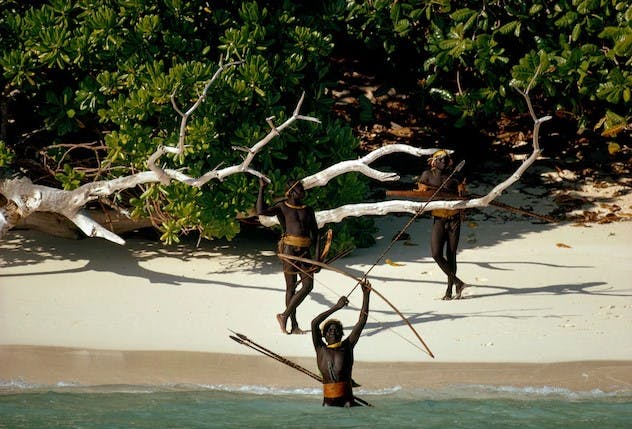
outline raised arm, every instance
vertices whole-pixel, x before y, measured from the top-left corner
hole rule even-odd
[[[268,184],[263,178],[259,178],[259,187],[257,199],[256,204],[256,211],[257,215],[272,216],[277,215],[277,211],[272,207],[268,207],[265,202],[264,191]]]
[[[352,330],[348,337],[348,340],[353,347],[356,344],[368,319],[369,305],[369,297],[371,289],[367,280],[361,284],[363,293],[363,302],[358,321]]]
[[[311,326],[312,338],[315,349],[325,344],[322,339],[323,335],[321,331],[320,326],[327,318],[335,312],[344,307],[348,304],[348,300],[346,296],[342,296],[334,306],[322,313],[318,315],[312,320]]]

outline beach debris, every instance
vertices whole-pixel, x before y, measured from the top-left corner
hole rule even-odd
[[[397,267],[405,266],[405,264],[394,262],[392,259],[388,258],[384,260],[388,265],[392,266]]]
[[[405,232],[399,231],[393,236],[392,240],[403,241],[410,240],[410,234]]]
[[[618,144],[614,142],[610,142],[608,145],[608,151],[610,155],[614,155],[615,154],[621,150],[621,146]]]
[[[571,248],[573,247],[564,243],[556,243],[556,246],[559,248]]]

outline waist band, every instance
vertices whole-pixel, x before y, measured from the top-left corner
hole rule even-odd
[[[447,218],[452,217],[460,213],[460,210],[440,209],[436,209],[431,211],[432,216],[443,218]]]
[[[323,384],[323,394],[324,398],[331,399],[350,397],[352,396],[352,387],[350,382],[338,382],[334,383],[327,383]]]
[[[311,244],[311,239],[308,237],[304,237],[291,235],[287,234],[289,235],[283,235],[282,239],[281,240],[283,244],[292,246],[301,247],[309,247]]]

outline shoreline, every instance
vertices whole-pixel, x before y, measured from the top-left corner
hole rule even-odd
[[[76,240],[59,239],[29,231],[13,231],[0,245],[0,385],[3,390],[38,385],[62,388],[66,385],[237,386],[257,385],[272,388],[321,388],[316,380],[228,339],[231,330],[243,333],[271,350],[317,373],[311,336],[281,334],[275,315],[283,309],[285,289],[272,235],[266,230],[233,240],[169,246],[131,236],[124,247],[94,239]],[[574,392],[632,392],[632,255],[632,222],[586,226],[533,224],[525,221],[487,222],[472,217],[463,224],[458,273],[468,284],[462,301],[442,301],[446,279],[428,253],[429,219],[418,219],[409,229],[410,239],[393,246],[388,259],[371,271],[370,283],[396,305],[432,350],[435,360],[422,352],[408,325],[385,302],[372,294],[368,322],[355,351],[354,379],[371,392],[398,386],[404,389],[437,389],[453,386],[486,386],[564,389]],[[349,293],[356,282],[324,269],[316,275],[315,288],[296,311],[301,328],[307,329],[312,318]],[[367,270],[408,217],[388,216],[377,220],[376,244],[335,262],[338,267],[358,276]],[[335,314],[348,333],[357,320],[361,294],[358,288],[349,297],[350,305]]]
[[[261,386],[278,389],[319,388],[320,384],[303,373],[266,357],[253,355],[173,351],[131,351],[95,350],[55,347],[29,346],[0,346],[0,383],[4,384],[5,394],[20,391],[16,386],[40,386],[45,388],[69,386],[76,387],[92,387],[108,385],[191,386],[222,386],[226,387]],[[497,362],[374,362],[356,361],[353,378],[362,384],[362,390],[375,391],[398,387],[404,389],[439,389],[454,386],[485,386],[527,388],[552,388],[578,392],[631,393],[632,389],[632,361],[580,361],[547,363]],[[311,371],[317,372],[314,358],[288,357],[292,361]]]

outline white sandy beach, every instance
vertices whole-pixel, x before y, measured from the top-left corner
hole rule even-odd
[[[221,241],[166,247],[148,240],[131,237],[123,247],[98,239],[70,240],[51,237],[31,231],[12,231],[0,245],[0,378],[1,382],[110,384],[133,383],[177,383],[311,385],[310,378],[230,340],[229,330],[240,332],[281,355],[291,358],[315,372],[310,335],[283,335],[274,316],[283,310],[284,286],[273,235],[266,232],[228,242]],[[535,224],[525,220],[506,222],[464,221],[459,256],[459,276],[469,284],[461,301],[442,301],[445,278],[428,254],[429,219],[417,219],[409,231],[410,241],[396,243],[387,257],[393,264],[381,262],[368,275],[373,287],[387,297],[411,322],[435,355],[434,359],[420,349],[419,341],[389,306],[373,293],[369,320],[355,351],[355,376],[366,388],[396,385],[425,386],[471,383],[554,386],[583,390],[599,388],[603,390],[632,389],[632,222],[593,224],[585,227],[563,224]],[[298,309],[299,324],[307,330],[311,319],[352,290],[355,281],[328,270],[317,273],[314,291]],[[368,269],[410,217],[390,216],[378,219],[378,244],[336,262],[337,266],[359,275]],[[361,295],[358,287],[349,298],[351,305],[335,315],[349,328],[357,319]]]

